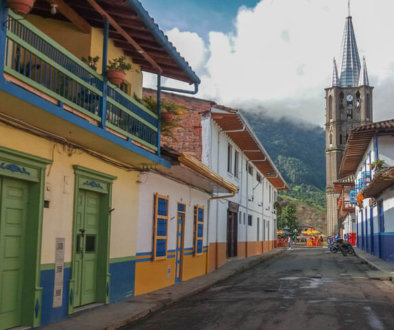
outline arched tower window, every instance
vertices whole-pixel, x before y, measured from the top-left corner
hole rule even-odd
[[[342,91],[339,96],[339,108],[342,109],[344,108],[344,103],[343,105],[344,101],[344,94]]]
[[[328,102],[329,120],[330,119],[334,118],[332,116],[332,97],[330,94]]]
[[[361,92],[357,91],[356,96],[356,106],[359,107],[361,103],[361,98],[360,93]]]
[[[343,144],[343,140],[342,135],[341,133],[339,137],[340,141],[340,144]]]
[[[367,120],[371,119],[371,111],[370,96],[368,93],[366,96],[366,116]]]
[[[332,133],[330,131],[330,145],[332,145]]]

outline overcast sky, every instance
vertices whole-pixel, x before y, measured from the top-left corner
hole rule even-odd
[[[295,119],[323,125],[325,111],[324,88],[330,87],[332,70],[332,58],[336,57],[340,66],[340,51],[345,20],[348,13],[347,0],[147,0],[140,0],[144,6],[166,34],[181,54],[189,63],[202,81],[197,97],[212,100],[224,105],[251,111],[265,111],[274,117],[289,116]],[[374,121],[394,118],[394,105],[391,99],[394,89],[394,0],[352,0],[351,11],[360,57],[366,57],[370,82],[374,87]],[[145,76],[145,85],[152,87],[150,76]],[[185,87],[180,84],[169,82],[178,87]]]

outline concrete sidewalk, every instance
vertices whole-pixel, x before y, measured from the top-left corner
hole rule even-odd
[[[393,281],[394,277],[394,264],[393,264],[382,259],[372,255],[356,247],[353,247],[358,257],[375,269],[375,271],[368,272],[368,276],[372,279],[385,280],[389,280]]]
[[[277,248],[261,255],[250,257],[246,259],[234,259],[228,262],[220,268],[211,273],[150,293],[119,302],[94,308],[76,313],[61,321],[43,328],[56,330],[67,329],[82,330],[105,329],[115,329],[142,318],[149,314],[192,295],[194,295],[209,288],[217,283],[222,281],[238,273],[242,272],[276,256],[285,252],[287,248]]]

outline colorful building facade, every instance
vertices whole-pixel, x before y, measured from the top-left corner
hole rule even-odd
[[[170,169],[161,167],[156,170],[141,174],[139,194],[138,239],[137,243],[135,293],[137,295],[152,291],[183,281],[206,274],[208,265],[208,253],[209,207],[211,199],[237,192],[237,187],[221,177],[205,165],[189,154],[180,154],[174,151],[166,152],[172,164]]]
[[[159,85],[161,75],[198,85],[199,79],[155,24],[138,1],[116,2],[108,8],[105,1],[66,2],[51,14],[51,5],[46,1],[36,1],[30,14],[20,17],[7,7],[7,1],[1,0],[0,6],[0,54],[0,322],[0,330],[15,327],[35,327],[57,321],[83,308],[120,300],[134,295],[135,269],[139,207],[140,203],[139,192],[141,173],[148,168],[170,167],[171,163],[160,156],[160,109],[153,113],[133,98],[133,94],[142,95],[142,71],[157,73]],[[133,66],[121,85],[111,85],[106,76],[107,61],[123,55]],[[81,58],[100,56],[97,67],[84,63]],[[144,27],[143,36],[133,30],[132,26]],[[160,48],[160,54],[151,51],[147,44]]]
[[[393,136],[394,128],[394,120],[388,120],[362,126],[353,130],[349,138],[340,170],[342,175],[354,174],[354,190],[350,191],[355,207],[357,246],[366,251],[387,261],[394,262],[394,228],[393,224],[394,214],[394,140]]]
[[[181,128],[175,130],[173,139],[163,139],[163,142],[180,152],[187,152],[195,157],[223,178],[238,187],[236,194],[230,194],[220,199],[211,199],[209,203],[208,242],[208,272],[217,269],[233,257],[246,257],[263,253],[273,248],[276,237],[276,214],[273,206],[276,200],[278,190],[288,189],[287,185],[259,140],[246,120],[238,110],[227,108],[210,101],[163,92],[162,97],[187,109],[181,120]],[[145,95],[154,95],[154,90],[144,90]]]

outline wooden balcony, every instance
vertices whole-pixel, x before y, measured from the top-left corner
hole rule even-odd
[[[157,114],[153,113],[117,87],[105,81],[104,77],[92,69],[75,56],[30,23],[10,11],[8,15],[5,48],[0,51],[4,53],[4,75],[6,80],[42,97],[42,98],[59,106],[63,109],[116,136],[133,143],[153,153],[158,149],[158,134],[159,120]]]

